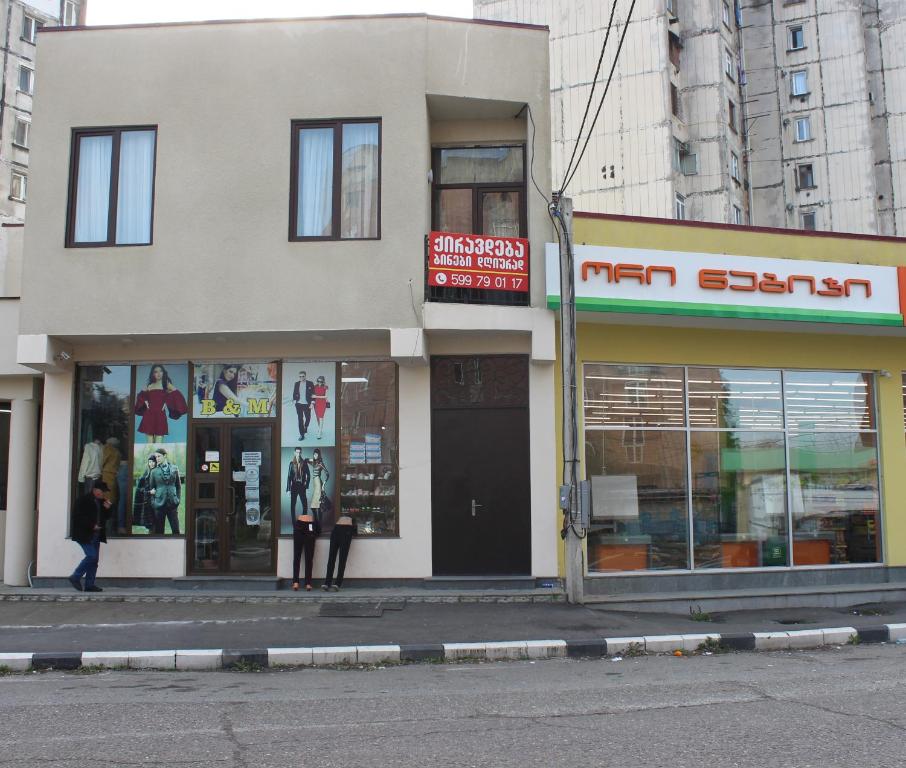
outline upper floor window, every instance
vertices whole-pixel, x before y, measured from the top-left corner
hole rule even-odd
[[[290,223],[290,240],[380,239],[380,146],[381,124],[378,119],[330,121],[293,121],[291,154],[292,172]]]
[[[799,50],[805,48],[804,31],[804,27],[800,25],[788,27],[788,46],[789,50]]]
[[[811,131],[810,119],[807,115],[806,117],[797,118],[795,121],[795,141],[798,142],[808,141],[812,138]]]
[[[676,192],[675,197],[675,203],[674,218],[678,220],[686,220],[686,197]]]
[[[813,231],[817,229],[816,220],[816,212],[812,210],[813,211],[805,211],[800,213],[800,224],[802,230]]]
[[[26,202],[27,190],[27,176],[21,172],[13,171],[11,175],[10,198],[22,202]]]
[[[815,183],[813,167],[812,163],[802,164],[797,166],[796,173],[797,189],[802,190],[815,188]]]
[[[38,30],[44,26],[42,22],[26,14],[23,15],[22,35],[22,39],[34,44],[36,41]]]
[[[19,69],[18,86],[18,90],[29,95],[32,95],[34,91],[34,70],[24,65],[20,64]]]
[[[731,28],[731,16],[730,3],[724,0],[722,4],[722,11],[721,9],[723,23],[727,28]]]
[[[738,181],[740,180],[740,169],[739,158],[737,154],[731,151],[730,156],[730,173],[733,180]]]
[[[735,102],[728,100],[728,126],[734,133],[738,133],[737,124],[737,108]]]
[[[521,145],[508,146],[488,146],[435,148],[433,166],[434,180],[433,230],[507,237],[524,237],[526,232],[525,219],[525,148]]]
[[[23,148],[28,148],[29,144],[30,122],[17,116],[16,119],[13,142],[17,146]]]
[[[64,4],[63,25],[66,26],[75,26],[78,22],[77,4],[72,0],[65,0]]]
[[[807,70],[799,70],[791,73],[791,96],[803,96],[809,94],[808,75]]]
[[[732,223],[736,225],[743,225],[743,213],[741,208],[736,205],[732,205]]]
[[[733,55],[729,49],[725,49],[724,54],[724,69],[726,76],[735,82],[735,72],[734,59]]]
[[[70,178],[69,215],[67,230],[67,246],[143,245],[152,243],[152,220],[154,188],[156,141],[157,127],[74,129]]]

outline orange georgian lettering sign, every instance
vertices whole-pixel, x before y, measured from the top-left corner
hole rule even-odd
[[[617,283],[628,280],[634,280],[643,285],[651,285],[655,274],[660,273],[666,275],[671,286],[676,285],[676,271],[674,267],[666,266],[646,266],[639,264],[632,264],[586,261],[581,266],[581,276],[583,281],[589,281],[589,273],[596,275],[603,275],[608,283]]]
[[[762,273],[734,270],[712,269],[701,269],[697,275],[700,288],[711,290],[725,290],[782,294],[786,293],[795,294],[798,285],[799,292],[806,291],[811,295],[834,297],[850,297],[855,287],[860,286],[866,299],[872,296],[872,281],[865,279],[846,279],[839,281],[834,278],[818,279],[814,276],[797,274],[779,278],[777,274],[768,272]]]

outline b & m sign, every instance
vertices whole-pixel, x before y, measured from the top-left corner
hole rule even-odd
[[[519,292],[527,292],[529,284],[529,244],[527,239],[440,232],[431,232],[428,241],[428,281],[430,286],[446,288],[463,288]]]

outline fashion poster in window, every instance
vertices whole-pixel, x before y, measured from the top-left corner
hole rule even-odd
[[[329,533],[334,524],[336,515],[334,507],[337,470],[336,451],[334,447],[310,448],[283,446],[281,450],[281,534],[288,535],[293,533],[292,520],[299,515],[311,514],[320,521],[322,533]]]
[[[336,362],[286,361],[283,366],[282,394],[283,410],[281,429],[281,445],[285,447],[293,446],[312,447],[331,447],[336,445],[336,433],[335,420],[337,391],[336,386]]]
[[[187,422],[188,364],[153,363],[135,366],[135,388],[136,396],[133,408],[135,419],[134,430],[134,443],[185,443],[187,439]]]
[[[186,443],[160,443],[150,444],[136,440],[133,449],[132,517],[132,533],[154,535],[185,535],[185,498],[187,491],[185,483],[186,465]]]
[[[247,363],[232,361],[210,363],[195,363],[192,396],[194,418],[255,417],[274,417],[278,415],[276,399],[278,363]]]

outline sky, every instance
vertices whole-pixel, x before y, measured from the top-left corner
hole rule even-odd
[[[299,17],[310,16],[398,13],[426,13],[443,16],[472,17],[472,0],[325,0],[224,0],[88,0],[87,23],[91,25],[148,23],[239,18]]]

